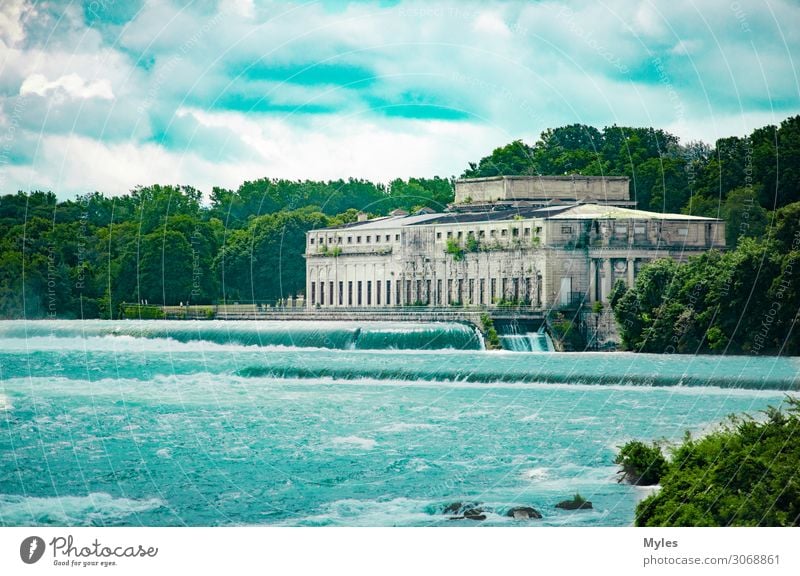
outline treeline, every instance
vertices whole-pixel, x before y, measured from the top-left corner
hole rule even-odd
[[[242,184],[236,191],[214,188],[207,206],[200,191],[188,186],[155,185],[135,188],[130,194],[111,198],[96,192],[59,202],[53,192],[37,192],[0,196],[0,317],[117,318],[122,302],[175,305],[227,301],[273,301],[302,293],[305,285],[304,235],[307,230],[356,220],[359,209],[378,216],[397,208],[413,211],[424,205],[441,211],[453,197],[452,181],[438,178],[395,180],[387,186],[362,180],[320,182],[263,179]]]
[[[677,137],[661,129],[612,126],[600,130],[591,126],[577,124],[545,131],[533,146],[518,140],[496,150],[476,163],[471,163],[462,176],[475,177],[518,174],[545,175],[569,174],[627,176],[631,179],[630,193],[640,209],[672,213],[682,213],[723,218],[730,223],[728,241],[732,247],[740,236],[759,237],[766,231],[768,212],[800,200],[800,115],[785,119],[779,126],[764,126],[745,136],[719,139],[713,147],[701,142],[680,143]]]

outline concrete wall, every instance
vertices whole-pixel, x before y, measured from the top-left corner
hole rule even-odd
[[[629,179],[624,177],[549,176],[535,177],[520,177],[498,177],[456,180],[455,203],[476,202],[492,202],[500,200],[543,200],[555,198],[563,200],[629,200]]]

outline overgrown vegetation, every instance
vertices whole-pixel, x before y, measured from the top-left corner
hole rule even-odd
[[[629,350],[658,353],[692,353],[699,352],[747,354],[800,354],[800,332],[797,328],[797,315],[800,308],[800,203],[794,203],[777,210],[769,234],[758,239],[742,237],[736,249],[723,253],[713,251],[690,258],[686,264],[680,264],[671,259],[658,260],[644,267],[637,277],[634,288],[626,291],[624,286],[616,286],[610,298],[620,331],[623,347]]]
[[[800,402],[797,398],[787,397],[784,410],[769,407],[762,422],[746,416],[733,418],[719,430],[696,440],[687,435],[682,444],[675,448],[660,478],[661,489],[638,504],[635,522],[637,526],[800,526]]]
[[[563,313],[558,312],[550,322],[551,334],[558,348],[567,351],[581,351],[586,349],[586,341],[578,326],[576,321],[566,318]]]
[[[498,332],[491,317],[487,313],[483,313],[480,318],[481,322],[482,330],[485,335],[485,342],[487,349],[498,349],[502,348]]]
[[[454,261],[462,261],[464,258],[464,249],[455,238],[449,238],[446,243],[445,253],[451,255]]]
[[[648,445],[642,442],[634,440],[627,443],[623,446],[615,459],[615,463],[621,466],[621,476],[620,481],[626,481],[635,485],[653,485],[658,484],[667,467],[667,463],[658,444]]]

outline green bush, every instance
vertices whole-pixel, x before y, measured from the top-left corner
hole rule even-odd
[[[451,238],[447,240],[445,252],[448,254],[452,255],[454,260],[459,261],[463,260],[464,256],[464,249],[460,245],[456,239]]]
[[[124,305],[122,308],[122,314],[124,318],[133,319],[164,319],[165,315],[160,307],[152,305]]]
[[[499,336],[492,319],[486,312],[481,315],[481,322],[483,331],[486,337],[486,341],[487,349],[501,349],[501,344]]]
[[[635,522],[637,526],[800,526],[800,414],[800,399],[786,397],[788,408],[785,412],[771,407],[765,412],[766,418],[762,423],[748,417],[734,417],[721,429],[698,440],[693,440],[688,434],[681,445],[674,450],[661,480],[661,489],[637,505]]]
[[[667,467],[667,463],[660,448],[655,443],[649,446],[642,442],[633,440],[624,445],[615,459],[615,463],[622,466],[623,479],[635,485],[653,485],[658,484]]]

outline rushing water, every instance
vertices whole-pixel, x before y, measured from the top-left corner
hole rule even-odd
[[[733,413],[756,413],[798,389],[799,360],[781,358],[655,356],[618,353],[577,354],[486,352],[474,332],[461,325],[232,322],[192,322],[0,321],[0,524],[5,525],[517,525],[526,523],[506,518],[503,513],[513,505],[534,505],[545,517],[535,525],[628,525],[643,490],[616,482],[613,460],[617,446],[632,438],[679,440],[686,429],[701,434]],[[455,501],[480,503],[492,511],[484,523],[448,520],[442,508]],[[594,502],[593,511],[561,512],[553,505],[578,491]]]

